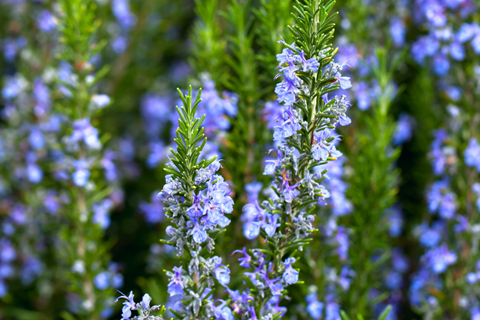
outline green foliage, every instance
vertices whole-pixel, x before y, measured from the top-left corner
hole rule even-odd
[[[342,306],[349,314],[361,314],[367,317],[371,315],[373,304],[380,302],[388,296],[380,295],[375,301],[370,298],[370,291],[381,287],[382,281],[379,272],[390,256],[390,248],[388,232],[388,224],[385,220],[386,210],[395,203],[396,199],[399,171],[394,165],[400,154],[400,148],[392,148],[392,140],[395,129],[394,121],[389,112],[395,96],[393,91],[392,78],[401,60],[401,56],[389,64],[388,60],[387,49],[377,48],[378,65],[374,66],[372,71],[380,85],[380,93],[373,105],[370,113],[363,116],[361,130],[355,135],[349,135],[352,140],[346,140],[349,146],[348,155],[349,162],[355,172],[348,180],[350,187],[347,191],[347,195],[354,205],[354,212],[346,218],[346,226],[352,229],[350,256],[352,267],[356,274]]]
[[[88,157],[95,160],[90,169],[92,173],[91,178],[95,183],[88,188],[78,187],[70,181],[65,181],[62,187],[68,191],[69,203],[62,211],[64,222],[59,234],[64,241],[60,252],[69,282],[68,291],[76,294],[82,304],[73,312],[63,312],[63,318],[68,320],[73,319],[84,319],[93,320],[101,318],[101,314],[112,301],[108,299],[114,295],[113,287],[103,291],[96,288],[93,280],[96,275],[106,270],[109,259],[108,253],[114,241],[102,241],[104,230],[96,223],[92,221],[92,205],[98,203],[108,197],[113,190],[112,186],[107,186],[101,175],[102,171],[99,163],[102,156],[102,150],[91,150],[84,145],[80,145],[77,150],[70,150],[67,145],[63,147],[65,154],[75,160],[83,160]],[[90,61],[105,47],[105,41],[97,44],[96,33],[101,23],[96,18],[96,7],[93,1],[61,0],[60,5],[63,16],[59,27],[60,33],[61,52],[57,58],[69,64],[73,76],[71,82],[63,82],[58,79],[59,84],[65,86],[72,94],[62,96],[56,100],[56,106],[59,111],[68,117],[65,125],[65,129],[68,135],[75,120],[83,118],[93,119],[103,110],[91,107],[91,99],[96,90],[97,83],[106,75],[108,69],[107,65],[96,72]]]
[[[226,42],[223,36],[219,19],[218,14],[219,7],[218,0],[195,0],[197,17],[198,15],[198,20],[195,24],[191,39],[193,43],[192,56],[189,60],[197,76],[202,73],[206,73],[210,75],[211,79],[218,84],[223,84],[226,72],[225,58]]]
[[[392,306],[389,305],[384,309],[380,315],[379,314],[378,320],[385,320],[391,311],[392,310]],[[342,320],[349,320],[351,319],[347,314],[345,311],[341,311],[341,316]],[[366,319],[361,315],[363,314],[357,314],[357,318],[358,320],[362,320]]]
[[[258,60],[262,69],[260,76],[263,76],[262,80],[268,88],[265,88],[265,94],[270,94],[273,90],[273,85],[271,79],[276,73],[276,67],[278,63],[275,56],[283,49],[283,45],[279,41],[279,36],[283,34],[285,42],[290,43],[291,39],[291,34],[287,32],[287,26],[294,22],[291,14],[293,6],[292,5],[293,1],[289,0],[261,0],[261,5],[257,8],[253,8],[252,11],[258,20],[257,25],[255,29],[257,34],[257,42],[260,48],[258,55]]]
[[[201,88],[199,91],[192,105],[192,88],[190,85],[188,95],[184,95],[179,88],[178,91],[184,106],[176,108],[179,115],[179,126],[176,132],[177,137],[173,140],[177,143],[177,151],[170,149],[173,155],[171,161],[175,167],[165,167],[165,171],[182,180],[185,184],[185,197],[191,200],[191,191],[195,189],[195,185],[194,180],[197,170],[205,168],[217,158],[205,159],[198,161],[207,139],[204,135],[204,129],[201,125],[206,115],[203,115],[200,119],[195,117],[195,113],[201,100]]]

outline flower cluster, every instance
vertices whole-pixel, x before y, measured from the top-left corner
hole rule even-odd
[[[480,27],[475,23],[468,23],[466,20],[476,11],[476,5],[474,1],[470,0],[455,1],[435,0],[415,0],[415,4],[414,18],[418,24],[423,24],[427,30],[428,34],[419,38],[412,47],[412,54],[418,63],[424,63],[426,57],[431,57],[431,66],[437,75],[442,76],[446,75],[451,66],[451,59],[454,61],[463,61],[467,56],[468,43],[476,54],[480,54]],[[461,26],[450,24],[459,18],[460,16]]]
[[[225,183],[222,176],[215,174],[220,168],[220,162],[216,160],[206,167],[196,171],[195,184],[201,191],[193,196],[193,204],[189,207],[182,206],[184,202],[182,199],[186,190],[180,179],[168,175],[163,190],[159,193],[159,197],[162,201],[168,213],[172,212],[169,217],[175,225],[175,227],[169,226],[166,234],[172,237],[169,241],[176,242],[178,253],[181,257],[185,245],[192,249],[198,244],[208,243],[210,250],[213,250],[214,242],[207,234],[215,231],[219,228],[225,228],[231,221],[224,215],[233,212],[233,201],[229,194],[228,184]],[[186,233],[181,230],[187,230]]]
[[[46,64],[30,73],[23,71],[34,67],[41,53],[27,45],[27,41],[14,30],[9,30],[6,38],[0,39],[4,59],[0,99],[2,107],[0,115],[2,123],[0,130],[0,214],[1,233],[0,242],[0,299],[10,293],[9,282],[15,281],[22,286],[29,286],[41,276],[48,277],[44,272],[50,265],[46,260],[47,252],[46,243],[56,243],[55,236],[48,234],[48,230],[57,226],[58,220],[56,214],[63,204],[51,184],[51,180],[48,176],[48,164],[52,159],[51,153],[55,145],[61,119],[52,109],[51,85],[53,80],[47,66],[52,57],[44,54]],[[26,19],[36,26],[39,35],[49,39],[50,33],[56,30],[56,24],[49,10],[34,11],[27,17],[27,10],[19,3],[14,3],[11,8],[15,13],[10,16],[10,23],[18,23],[17,20]],[[39,42],[39,47],[44,47],[48,41],[43,38]]]
[[[185,96],[181,95],[183,106],[177,109],[179,113],[179,126],[176,139],[177,147],[176,151],[171,150],[173,157],[167,165],[166,171],[170,173],[166,178],[166,182],[159,196],[163,203],[166,216],[174,224],[167,227],[166,232],[170,238],[166,243],[176,246],[178,256],[183,257],[186,253],[190,259],[185,259],[182,266],[174,268],[174,272],[166,273],[170,278],[168,289],[169,296],[181,296],[181,302],[175,310],[174,314],[192,317],[198,317],[218,312],[213,302],[206,305],[201,303],[208,295],[214,285],[215,278],[221,286],[227,286],[230,281],[229,270],[223,263],[220,257],[209,254],[205,255],[201,250],[205,248],[211,253],[215,247],[215,236],[230,223],[230,219],[225,216],[233,211],[233,201],[229,194],[229,186],[217,172],[221,167],[220,162],[214,158],[198,161],[206,142],[201,125],[205,116],[201,119],[195,118],[195,114],[200,103],[200,91],[192,106],[192,90],[190,86],[189,95]]]
[[[209,79],[207,75],[201,75],[202,91],[202,100],[199,104],[197,113],[206,115],[205,132],[206,136],[213,142],[208,141],[205,148],[206,152],[202,156],[207,158],[212,156],[218,154],[218,145],[228,129],[230,129],[230,118],[237,114],[237,97],[232,93],[225,91],[220,94],[215,87],[215,83]],[[147,163],[149,167],[154,167],[166,158],[168,151],[162,138],[163,133],[162,128],[165,128],[167,123],[172,123],[172,129],[168,136],[172,137],[176,137],[175,126],[179,118],[178,114],[169,107],[173,99],[169,97],[149,94],[144,97],[142,104],[142,114],[145,125],[145,130],[149,144],[150,151]],[[193,93],[198,95],[198,90]],[[181,105],[181,100],[176,102]]]
[[[128,319],[137,320],[164,320],[163,315],[165,312],[165,308],[159,305],[150,306],[151,298],[148,293],[143,296],[141,302],[135,304],[133,291],[132,293],[131,291],[128,297],[122,293],[122,296],[118,297],[115,302],[121,299],[126,299],[123,303],[122,314],[122,320],[130,320]],[[138,315],[132,318],[132,311],[138,311]],[[159,312],[159,316],[150,315],[151,313],[157,311]]]
[[[253,272],[245,272],[245,280],[249,290],[242,293],[229,292],[234,304],[234,313],[246,315],[251,318],[270,318],[283,315],[285,310],[277,305],[286,294],[285,287],[298,282],[299,272],[291,266],[296,260],[292,251],[303,247],[310,242],[309,236],[314,230],[313,224],[314,216],[310,214],[320,199],[328,198],[330,194],[320,183],[326,171],[316,171],[312,169],[343,156],[335,147],[336,136],[332,133],[337,124],[344,126],[350,124],[351,120],[346,114],[349,103],[344,96],[329,99],[327,94],[341,87],[345,89],[351,87],[350,78],[342,76],[341,71],[345,64],[338,64],[332,60],[333,49],[326,45],[322,48],[312,49],[311,44],[301,43],[289,45],[282,41],[286,48],[277,56],[279,73],[276,77],[283,79],[275,88],[279,104],[269,103],[265,115],[278,117],[268,123],[274,130],[273,138],[276,148],[269,151],[276,153],[277,159],[266,161],[264,174],[274,177],[271,187],[274,192],[270,198],[260,204],[256,197],[250,197],[255,202],[247,204],[244,208],[244,233],[247,238],[252,239],[260,235],[267,239],[268,249],[260,249],[236,251],[244,255],[240,259],[241,265],[248,268],[253,267]],[[319,13],[311,13],[296,17],[304,25],[311,25],[311,29],[321,28],[324,21],[316,22],[314,16]],[[307,5],[298,10],[308,12],[314,8],[314,4],[307,1]],[[299,35],[303,30],[296,29]]]
[[[129,43],[128,36],[129,38],[129,32],[135,25],[137,21],[137,17],[132,13],[130,9],[129,0],[112,0],[111,3],[111,10],[114,16],[117,21],[118,25],[114,26],[117,28],[111,28],[111,31],[114,37],[112,44],[112,48],[116,54],[120,54],[124,52],[127,48]]]

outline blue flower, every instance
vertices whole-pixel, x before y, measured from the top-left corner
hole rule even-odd
[[[296,70],[295,66],[290,66],[281,69],[282,74],[278,74],[276,78],[281,77],[285,79],[276,85],[275,92],[278,96],[277,102],[283,103],[287,106],[291,106],[295,101],[296,95],[300,92],[298,88],[302,83],[302,80],[295,74]]]
[[[265,221],[262,226],[269,237],[273,237],[277,228],[282,225],[279,223],[277,223],[277,222],[280,217],[280,215],[278,214],[273,214],[275,215],[269,214],[267,212]]]
[[[280,151],[276,151],[277,155],[277,159],[275,160],[265,160],[266,165],[265,166],[264,173],[262,174],[267,175],[273,175],[277,167],[281,166],[281,161],[282,155]],[[269,153],[274,150],[270,149],[272,150],[269,150]]]
[[[433,62],[433,68],[436,74],[440,76],[442,76],[446,75],[450,68],[450,63],[448,59],[445,55],[441,54],[439,54],[434,57]]]
[[[144,214],[145,216],[145,220],[149,223],[150,223],[154,224],[162,221],[163,219],[163,207],[162,203],[158,197],[157,197],[155,192],[153,192],[151,198],[151,202],[149,203],[144,202],[140,203],[139,208]]]
[[[135,307],[135,303],[133,299],[134,297],[134,295],[132,291],[131,291],[128,297],[124,294],[120,292],[123,295],[119,297],[115,300],[116,303],[119,299],[123,299],[127,300],[123,302],[122,315],[122,319],[130,319],[131,313],[131,309],[132,311]]]
[[[317,72],[320,65],[318,61],[315,57],[307,60],[305,57],[304,51],[300,54],[302,63],[303,70],[304,72],[311,71],[314,73],[316,73]]]
[[[4,82],[4,86],[2,90],[2,95],[4,99],[9,100],[16,98],[18,94],[23,91],[24,88],[26,84],[25,85],[25,80],[22,79],[18,77],[7,77]]]
[[[325,320],[336,320],[341,319],[340,314],[340,308],[339,304],[335,301],[333,296],[329,294],[326,298],[325,316]]]
[[[299,195],[300,195],[300,191],[298,190],[297,189],[297,184],[290,186],[288,180],[284,180],[283,184],[283,188],[282,192],[286,202],[288,203],[292,203],[293,199]]]
[[[76,120],[73,124],[74,129],[70,138],[70,143],[76,143],[83,140],[86,145],[94,149],[99,149],[101,146],[100,142],[98,138],[98,130],[91,125],[89,119],[86,118],[82,119]]]
[[[251,240],[252,239],[256,238],[260,233],[260,223],[258,222],[248,222],[244,224],[243,231],[246,238]]]
[[[250,268],[250,263],[251,265],[252,260],[251,256],[247,254],[246,249],[244,246],[243,250],[236,250],[231,254],[240,253],[244,255],[245,256],[240,258],[237,260],[241,262],[240,263],[239,265],[245,268]]]
[[[0,260],[3,262],[10,262],[14,260],[17,256],[17,254],[9,239],[5,238],[1,238],[0,241]]]
[[[448,266],[454,264],[457,260],[457,255],[453,252],[448,249],[447,245],[444,244],[439,247],[432,249],[425,254],[422,258],[422,262],[427,266],[431,268],[433,272],[438,274],[444,272]]]
[[[130,11],[129,2],[128,0],[112,0],[111,5],[112,11],[118,22],[123,29],[128,30],[132,28],[136,23],[136,16]]]
[[[91,99],[92,104],[97,108],[104,108],[110,105],[111,100],[109,96],[105,94],[98,94],[94,95],[93,95]]]
[[[363,82],[359,82],[356,87],[356,93],[355,91],[358,107],[361,110],[366,110],[370,107],[371,101],[371,96],[369,90],[368,84],[367,84]]]
[[[180,295],[178,296],[183,296],[184,291],[183,290],[186,286],[186,285],[183,274],[182,266],[178,267],[174,267],[173,269],[174,273],[170,272],[166,274],[170,276],[170,282],[169,282],[167,291],[170,295],[171,296]]]
[[[222,259],[218,257],[214,257],[216,258],[215,260],[216,264],[214,270],[216,279],[217,279],[222,286],[226,286],[229,284],[230,280],[230,272],[229,268],[224,265],[221,264],[222,260]]]
[[[198,244],[200,244],[206,241],[207,239],[207,234],[206,230],[202,227],[198,221],[194,220],[193,221],[194,227],[187,232],[188,237],[189,236],[192,235],[193,240]]]
[[[56,18],[47,10],[44,10],[39,13],[37,20],[37,25],[40,30],[41,31],[45,33],[49,33],[56,29],[58,23]]]
[[[104,290],[109,287],[110,283],[110,273],[107,271],[105,271],[100,273],[94,277],[94,283],[96,287],[100,290]]]
[[[38,150],[44,148],[45,143],[45,139],[42,133],[38,127],[36,126],[32,126],[31,129],[29,137],[29,142],[32,148],[36,150]]]
[[[90,172],[88,169],[91,165],[91,160],[81,159],[80,160],[76,160],[72,161],[72,164],[75,169],[74,173],[72,175],[73,180],[76,185],[80,187],[82,187],[86,185],[90,176]]]
[[[398,146],[399,145],[401,145],[412,138],[412,132],[414,124],[414,119],[410,116],[406,114],[401,114],[398,119],[397,126],[393,139],[393,143]]]
[[[399,17],[395,17],[391,20],[390,27],[390,34],[392,37],[394,44],[398,47],[403,46],[403,45],[405,41],[405,36],[406,30],[404,21],[400,18]]]
[[[298,282],[299,274],[299,272],[292,267],[293,263],[296,261],[295,258],[291,257],[286,259],[284,263],[285,267],[285,269],[282,277],[284,282],[290,285]]]
[[[110,219],[109,212],[112,208],[113,207],[113,203],[110,199],[106,199],[92,206],[92,208],[93,213],[94,213],[92,217],[92,221],[97,224],[103,229],[107,229],[110,224]]]
[[[215,317],[216,320],[234,320],[234,317],[231,309],[227,306],[227,302],[222,300],[217,300],[214,302],[222,302],[217,306],[213,305],[213,309]]]
[[[312,318],[315,319],[319,319],[322,317],[323,313],[324,303],[318,301],[317,298],[317,294],[313,293],[306,297],[306,301],[308,302],[307,309],[307,311]]]
[[[475,167],[479,173],[480,171],[480,146],[475,138],[471,138],[469,141],[468,147],[467,148],[464,152],[465,164],[468,166]]]
[[[467,23],[463,23],[459,30],[458,31],[455,36],[456,40],[460,42],[460,43],[464,43],[472,39],[475,35],[479,33],[480,29],[478,25],[474,23],[471,24]]]

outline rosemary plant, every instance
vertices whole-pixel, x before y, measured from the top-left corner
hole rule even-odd
[[[292,266],[299,258],[299,252],[312,241],[310,234],[315,231],[312,223],[314,219],[313,213],[319,200],[329,197],[328,191],[320,184],[326,172],[314,172],[314,168],[334,160],[342,155],[335,147],[332,131],[338,124],[347,125],[351,122],[346,113],[349,104],[345,96],[329,98],[328,95],[341,87],[347,90],[351,85],[349,78],[343,77],[340,72],[343,66],[333,61],[336,50],[332,47],[334,14],[329,15],[336,1],[307,1],[296,3],[294,14],[296,25],[290,27],[295,42],[290,45],[281,40],[285,47],[282,53],[277,55],[280,73],[276,78],[284,78],[276,87],[275,92],[278,96],[278,101],[283,104],[281,115],[277,120],[274,136],[276,160],[267,160],[264,174],[271,175],[274,179],[271,186],[273,195],[267,202],[247,204],[244,209],[250,221],[244,226],[247,237],[254,238],[260,234],[265,240],[266,248],[239,251],[244,256],[240,259],[242,267],[253,268],[253,272],[246,272],[244,278],[249,290],[240,294],[234,290],[229,292],[235,306],[234,312],[253,318],[278,319],[287,311],[279,305],[281,299],[287,296],[286,287],[299,281],[299,272]]]
[[[109,268],[107,251],[110,245],[103,241],[104,230],[109,224],[109,212],[114,206],[113,199],[109,198],[114,185],[109,174],[113,164],[106,161],[98,131],[93,125],[95,119],[110,103],[110,98],[105,95],[95,94],[96,85],[108,71],[108,66],[96,71],[93,59],[105,47],[105,42],[96,43],[95,33],[100,23],[96,18],[96,8],[93,1],[73,0],[61,0],[60,5],[62,16],[59,28],[61,35],[61,52],[59,56],[61,62],[58,80],[60,97],[57,102],[56,108],[64,115],[63,131],[54,165],[55,175],[61,183],[60,187],[68,191],[68,200],[61,212],[65,220],[60,234],[64,242],[61,252],[68,269],[70,310],[64,312],[63,317],[69,319],[101,319],[109,315],[114,287],[121,285],[121,276],[116,274],[115,266]]]

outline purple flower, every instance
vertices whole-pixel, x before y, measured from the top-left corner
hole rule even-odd
[[[20,204],[16,204],[12,209],[10,213],[10,217],[15,224],[19,225],[23,225],[27,222],[27,218],[24,206]]]
[[[183,296],[183,290],[186,286],[182,275],[183,273],[182,266],[178,267],[174,267],[173,269],[174,273],[169,272],[170,280],[167,291],[170,295],[171,296],[180,295],[178,296]]]
[[[39,13],[37,20],[37,25],[40,30],[41,31],[45,33],[49,33],[56,29],[57,24],[57,20],[48,10],[44,10]]]
[[[122,311],[122,319],[130,319],[131,313],[131,309],[132,311],[135,307],[135,303],[133,299],[134,297],[133,292],[131,291],[128,297],[124,294],[120,292],[123,295],[119,297],[114,301],[116,302],[120,299],[124,299],[127,301],[124,301]]]
[[[361,110],[366,110],[370,107],[371,101],[371,96],[369,92],[369,88],[367,83],[363,82],[359,82],[361,83],[358,83],[355,91],[358,107]]]
[[[236,250],[231,254],[240,253],[244,255],[245,256],[240,258],[237,260],[241,262],[240,263],[239,265],[245,268],[250,268],[250,263],[251,265],[252,260],[251,256],[247,254],[246,249],[244,246],[243,250]]]
[[[163,207],[162,203],[159,198],[158,200],[157,194],[158,193],[154,192],[151,197],[151,203],[143,202],[139,205],[139,209],[144,213],[146,221],[149,223],[153,224],[161,222],[163,219]]]
[[[282,192],[286,202],[288,203],[292,203],[293,199],[299,195],[300,195],[300,191],[296,189],[297,187],[297,185],[296,184],[291,186],[289,185],[288,180],[284,180],[283,184],[283,188]]]
[[[456,197],[454,193],[449,191],[449,185],[448,181],[444,180],[442,181],[438,181],[432,184],[432,185],[427,193],[427,199],[429,207],[430,212],[434,213],[438,211],[440,216],[445,219],[449,219],[453,217],[455,213],[456,209]]]
[[[220,301],[221,303],[217,306],[213,305],[213,309],[215,317],[216,320],[233,320],[235,319],[233,315],[232,310],[225,304],[228,302],[221,300],[217,300],[214,302],[216,302]]]
[[[404,221],[403,220],[401,209],[398,207],[394,207],[388,210],[387,218],[389,225],[389,234],[393,237],[397,237],[401,235]]]
[[[111,4],[111,8],[113,13],[121,27],[126,30],[128,30],[132,28],[136,23],[136,16],[130,11],[129,2],[128,0],[112,0]]]
[[[262,189],[263,187],[263,183],[259,182],[253,182],[251,183],[250,183],[245,186],[245,190],[247,193],[247,198],[249,203],[253,203],[257,201],[258,199],[258,195]]]
[[[422,258],[422,261],[426,266],[431,268],[433,272],[438,274],[444,272],[448,266],[454,264],[457,260],[457,255],[453,252],[448,249],[447,245],[444,244],[437,248],[432,249],[425,254]]]
[[[308,302],[307,309],[307,311],[312,318],[315,319],[319,319],[322,317],[323,313],[324,304],[322,302],[317,301],[317,296],[314,292],[306,297],[306,301]]]
[[[165,149],[165,148],[162,142],[158,141],[159,142],[153,142],[149,144],[150,152],[150,153],[147,159],[147,163],[148,167],[153,168],[159,164],[165,157],[166,156]]]
[[[110,105],[111,100],[109,96],[104,94],[101,94],[97,95],[93,95],[91,99],[92,104],[97,108],[101,109],[106,107],[109,105]]]
[[[400,273],[392,271],[388,272],[385,279],[385,283],[388,289],[392,290],[392,291],[400,289],[402,284],[402,276]]]
[[[437,75],[442,76],[446,75],[450,68],[450,63],[448,59],[445,55],[441,54],[439,54],[434,57],[433,62],[433,69]]]
[[[284,274],[283,272],[282,278],[284,282],[290,285],[298,282],[299,275],[298,271],[292,268],[293,263],[296,261],[295,258],[291,257],[286,259],[284,263],[285,267]]]
[[[412,130],[415,123],[414,119],[410,116],[405,114],[401,114],[399,118],[397,123],[397,127],[393,138],[393,142],[396,146],[401,145],[412,138]]]
[[[218,259],[216,259],[216,264],[214,270],[216,279],[217,279],[222,286],[226,286],[229,284],[230,280],[230,272],[229,268],[221,264],[222,260],[222,259],[218,257],[214,257]]]
[[[472,187],[472,189],[474,192],[478,197],[477,202],[476,201],[479,212],[480,210],[480,183],[474,183]]]
[[[276,76],[279,77],[283,77],[284,80],[276,85],[275,92],[278,96],[278,102],[283,103],[287,106],[291,106],[295,101],[296,95],[300,92],[298,88],[301,84],[302,80],[296,76],[295,71],[296,71],[294,66],[290,66],[280,69],[283,73]]]
[[[461,43],[464,43],[472,39],[475,35],[479,33],[480,29],[479,26],[474,23],[470,24],[464,22],[455,36],[457,40]]]
[[[281,162],[282,156],[280,151],[276,151],[277,155],[277,159],[275,160],[265,160],[266,165],[265,166],[264,173],[262,174],[266,175],[270,175],[274,174],[276,168],[280,166],[281,166]],[[274,150],[269,150],[269,154],[272,151]]]
[[[454,60],[461,61],[465,58],[465,51],[463,46],[460,42],[454,41],[450,44],[449,51],[450,49],[450,54]]]
[[[199,222],[194,220],[194,227],[187,232],[187,235],[192,235],[193,240],[198,244],[200,244],[206,241],[207,239],[207,234],[206,230],[198,223]]]
[[[278,62],[279,60],[279,67],[282,65],[286,64],[289,65],[293,65],[294,63],[294,54],[292,50],[288,48],[284,48],[281,54],[277,54],[276,57]],[[291,45],[294,46],[294,44]]]
[[[479,173],[480,171],[480,146],[475,138],[471,138],[468,145],[467,149],[464,151],[464,155],[465,163],[468,166],[475,167]]]
[[[325,316],[325,320],[337,320],[341,319],[340,314],[340,307],[338,303],[337,303],[332,295],[328,295],[326,298]]]
[[[282,292],[284,289],[282,282],[281,283],[280,279],[277,279],[273,280],[267,280],[266,282],[268,286],[271,291],[272,295],[277,296],[283,295],[282,294]]]
[[[480,307],[473,307],[471,310],[471,320],[480,320]]]
[[[2,97],[7,100],[10,100],[16,98],[24,89],[26,84],[24,80],[18,77],[7,77],[4,82],[4,86],[2,90]]]
[[[115,165],[113,161],[116,157],[115,153],[111,150],[105,150],[104,155],[101,161],[101,164],[105,171],[105,177],[108,181],[112,181],[116,180],[117,176],[117,170]]]
[[[260,223],[258,222],[249,222],[245,223],[243,228],[245,237],[250,240],[255,238],[259,235],[260,231]]]
[[[37,164],[33,163],[28,163],[27,166],[27,175],[30,182],[35,183],[40,183],[43,178],[43,172],[39,166]]]
[[[319,63],[315,57],[307,60],[305,57],[305,54],[302,52],[300,55],[302,63],[303,70],[304,72],[311,71],[315,74],[318,70],[320,64]]]
[[[104,290],[109,287],[110,283],[110,273],[107,271],[105,271],[98,274],[94,277],[94,283],[96,287],[100,290]]]
[[[113,202],[109,199],[104,199],[104,200],[92,206],[93,215],[92,217],[92,221],[97,224],[103,229],[107,229],[110,224],[110,219],[109,212],[112,208],[113,206]]]
[[[269,237],[273,237],[277,228],[282,225],[279,223],[277,223],[277,222],[281,215],[277,214],[272,215],[267,213],[266,216],[266,220],[262,226]]]
[[[73,125],[74,129],[70,138],[70,143],[76,143],[83,140],[86,145],[94,149],[99,149],[101,146],[100,142],[98,138],[98,130],[91,125],[89,118],[80,119],[75,121]]]
[[[355,69],[358,66],[359,62],[359,56],[360,56],[357,49],[355,45],[342,45],[344,46],[339,46],[339,50],[336,56],[339,62],[340,61],[346,61],[349,65],[350,67]]]
[[[348,256],[349,241],[347,231],[343,226],[339,226],[341,227],[338,227],[337,232],[334,237],[333,240],[334,242],[337,246],[336,251],[341,260],[343,261],[347,260]]]
[[[398,17],[394,17],[391,21],[390,26],[390,34],[393,40],[394,44],[398,47],[403,46],[403,45],[405,41],[405,36],[406,30],[404,20]]]
[[[273,129],[282,118],[283,114],[283,107],[276,101],[268,101],[270,102],[266,102],[262,111],[262,117],[265,122],[267,122],[267,128],[269,129]]]
[[[444,224],[440,223],[435,223],[430,229],[425,223],[421,225],[415,230],[415,232],[420,234],[420,239],[419,237],[420,242],[423,246],[432,248],[433,247],[437,246],[440,241],[442,237],[444,226]]]
[[[17,254],[11,243],[9,239],[5,238],[1,238],[3,239],[0,239],[0,261],[3,262],[10,262],[14,260],[16,258]]]
[[[123,53],[126,49],[128,45],[128,37],[124,35],[119,35],[112,40],[111,44],[112,48],[115,53],[119,54]]]
[[[81,159],[80,160],[76,160],[72,161],[72,164],[75,169],[74,173],[72,175],[73,180],[76,185],[80,187],[82,187],[86,185],[90,176],[90,171],[87,169],[91,166],[91,162],[89,160]]]

